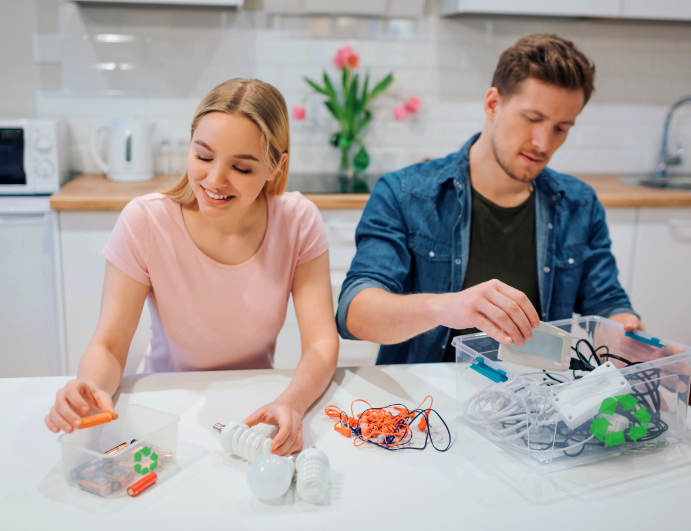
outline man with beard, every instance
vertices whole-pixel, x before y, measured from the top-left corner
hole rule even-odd
[[[342,288],[337,317],[339,332],[343,338],[367,340],[382,344],[377,364],[455,361],[451,340],[457,335],[482,331],[503,344],[523,345],[541,321],[571,318],[573,313],[602,316],[623,323],[628,331],[642,328],[626,294],[619,283],[603,207],[592,188],[576,178],[545,167],[556,150],[563,144],[594,89],[595,66],[572,42],[551,34],[530,34],[502,53],[484,102],[486,122],[482,132],[469,139],[459,152],[384,175],[374,188],[356,232],[357,252]]]

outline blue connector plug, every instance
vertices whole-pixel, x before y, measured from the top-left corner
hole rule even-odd
[[[657,348],[661,348],[665,345],[662,344],[660,339],[655,337],[647,338],[641,335],[634,333],[636,332],[627,331],[625,334],[626,336],[641,342],[652,346]]]
[[[485,363],[484,359],[480,357],[475,357],[476,362],[471,364],[470,367],[472,369],[493,381],[497,383],[504,382],[508,380],[508,378],[505,372],[499,369],[494,369],[489,366]]]

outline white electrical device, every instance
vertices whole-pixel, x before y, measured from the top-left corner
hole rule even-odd
[[[616,367],[610,362],[606,362],[581,378],[570,383],[570,385],[552,397],[552,402],[559,415],[560,420],[563,420],[570,430],[574,430],[596,415],[604,399],[627,394],[631,391],[631,386]]]
[[[571,356],[572,335],[559,328],[542,321],[539,327],[533,330],[533,338],[526,341],[522,347],[514,344],[508,345],[500,345],[498,356],[500,360],[532,368],[551,371],[565,371],[569,369]]]

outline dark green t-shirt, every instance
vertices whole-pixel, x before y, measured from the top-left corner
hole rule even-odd
[[[535,199],[533,191],[525,202],[515,207],[506,208],[495,204],[473,189],[472,196],[471,233],[469,261],[462,289],[464,290],[493,279],[497,279],[522,292],[529,298],[539,315],[540,311],[535,232]],[[453,337],[480,332],[475,328],[459,330],[452,329],[444,356],[443,361],[455,361],[455,348],[451,344]]]

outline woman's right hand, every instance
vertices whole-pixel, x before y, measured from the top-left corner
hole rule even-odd
[[[105,412],[111,412],[115,420],[118,416],[114,409],[111,395],[105,391],[78,379],[69,381],[64,388],[59,389],[56,394],[56,401],[49,413],[44,420],[47,427],[56,434],[62,429],[67,433],[71,433],[76,428],[80,428],[83,417]]]

